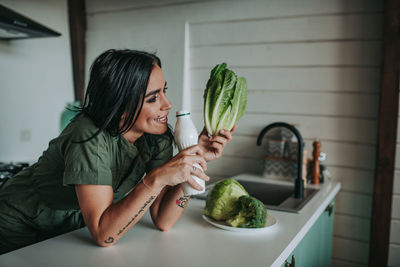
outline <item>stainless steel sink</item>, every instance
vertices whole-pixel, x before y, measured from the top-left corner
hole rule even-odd
[[[254,179],[248,180],[236,179],[246,190],[250,195],[258,199],[264,203],[267,209],[298,213],[313,197],[317,193],[319,189],[313,188],[304,188],[304,199],[298,199],[294,198],[294,188],[293,184],[269,183],[262,180],[260,181],[255,181]],[[198,195],[193,196],[193,198],[205,199],[209,191],[213,188],[214,184],[210,184],[206,189],[205,193]]]
[[[318,192],[318,189],[310,188],[304,188],[304,199],[298,199],[294,198],[294,187],[292,184],[290,185],[267,183],[250,181],[238,180],[240,182],[250,195],[262,201],[266,205],[267,209],[277,210],[291,212],[298,212],[305,206],[307,202],[311,200],[314,195]]]

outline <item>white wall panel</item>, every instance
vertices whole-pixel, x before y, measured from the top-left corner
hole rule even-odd
[[[375,144],[376,140],[376,131],[370,129],[376,129],[377,125],[376,119],[363,119],[357,118],[322,116],[318,115],[314,116],[309,115],[289,114],[253,113],[246,112],[238,124],[238,128],[235,132],[235,136],[240,135],[252,136],[257,137],[258,135],[264,127],[273,122],[282,121],[295,125],[305,139],[314,139],[323,137],[322,144],[323,146],[324,140],[352,142],[362,144]],[[198,130],[201,130],[204,124],[204,114],[200,111],[194,111],[192,114],[192,118]]]
[[[378,14],[339,14],[337,15],[323,15],[295,17],[289,17],[265,18],[242,20],[238,21],[193,23],[192,26],[191,45],[195,46],[233,44],[250,43],[288,42],[303,41],[339,40],[361,38],[380,38],[382,35],[382,16]]]
[[[331,263],[331,267],[364,267],[369,266],[366,264],[362,264],[346,261],[348,260],[340,260],[333,258]]]
[[[192,68],[205,68],[209,69],[222,62],[226,62],[230,66],[236,67],[287,66],[379,66],[381,63],[381,42],[377,41],[350,41],[346,42],[322,42],[298,43],[261,44],[214,46],[195,47],[191,48]]]
[[[285,92],[273,91],[269,92],[249,90],[247,96],[247,104],[246,113],[253,113],[293,114],[327,116],[344,116],[348,117],[369,119],[377,117],[378,95],[341,94],[316,92],[315,93],[307,92]],[[203,108],[203,91],[192,91],[192,111],[201,111]]]
[[[341,191],[348,191],[356,193],[366,193],[372,195],[373,191],[375,172],[372,170],[365,170],[352,168],[348,168],[332,166],[328,166],[328,169],[331,174],[333,179],[342,183],[341,186],[342,186]]]
[[[391,243],[395,243],[399,245],[400,245],[400,220],[392,220],[391,223],[391,229],[390,233],[391,233],[390,237],[390,241]]]
[[[192,3],[199,2],[205,0],[153,0],[149,1],[137,0],[119,0],[117,4],[116,1],[102,0],[90,0],[86,2],[86,8],[89,14],[107,12],[105,13],[116,12],[123,10],[140,10],[153,8],[162,7]]]
[[[395,169],[393,185],[392,209],[391,213],[392,221],[391,219],[390,232],[389,260],[388,266],[392,267],[396,266],[400,266],[400,153],[400,118],[399,116],[397,127],[397,140],[395,160]],[[400,115],[400,108],[398,112]],[[400,102],[400,95],[399,100]]]
[[[288,91],[340,92],[373,93],[378,94],[381,74],[378,67],[365,68],[343,67],[282,67],[276,68],[267,66],[255,68],[249,67],[236,67],[232,68],[239,77],[246,77],[249,90],[264,90],[268,91],[273,90]],[[191,87],[195,90],[204,90],[207,81],[210,75],[210,68],[205,69],[192,69],[191,76],[192,74]]]
[[[363,242],[345,239],[334,237],[332,256],[333,260],[345,260],[349,261],[353,263],[358,263],[367,266],[368,262],[369,254],[369,245],[367,242]]]
[[[375,147],[373,146],[360,145],[356,144],[325,141],[322,145],[322,150],[330,156],[326,159],[326,164],[347,167],[355,167],[373,170],[373,166],[375,159]],[[256,137],[241,136],[239,135],[234,138],[230,144],[224,151],[224,155],[243,157],[251,159],[261,159],[266,153],[266,146],[256,146]],[[306,140],[306,150],[312,151],[312,140]],[[265,140],[263,144],[267,144]],[[310,153],[311,158],[311,152]]]
[[[400,170],[400,143],[397,143],[396,147],[395,164],[395,168]]]
[[[142,6],[147,6],[148,9],[152,5],[154,9],[164,11],[168,8],[168,4],[174,8],[177,14],[184,9],[186,17],[192,21],[201,22],[239,20],[252,18],[304,16],[305,15],[347,13],[353,12],[360,13],[383,11],[382,3],[375,0],[338,0],[325,2],[312,0],[303,0],[300,2],[294,2],[290,0],[252,0],[249,5],[249,1],[225,0],[226,1],[210,0],[203,0],[199,1],[193,0],[155,0],[153,5],[148,1],[136,0],[117,0],[113,1],[103,0],[86,0],[87,11],[90,16],[108,12],[118,13],[127,12],[137,9],[142,12]],[[159,8],[156,7],[161,3],[167,3]],[[191,2],[200,2],[197,4],[187,5]],[[180,3],[182,7],[175,8]],[[153,20],[152,16],[147,20]],[[171,20],[176,19],[176,17],[172,17]]]
[[[262,167],[262,162],[259,160],[251,159],[244,157],[240,158],[236,157],[224,156],[216,161],[210,162],[207,165],[207,169],[206,174],[209,175],[212,180],[211,182],[215,181],[215,178],[219,179],[222,178],[228,178],[242,173],[246,173],[259,174],[262,170],[261,165]]]
[[[336,202],[336,211],[338,214],[353,215],[358,216],[363,218],[367,218],[371,217],[372,211],[372,201],[373,199],[371,195],[366,195],[347,192],[342,191],[337,195]]]
[[[400,219],[400,195],[393,195],[392,204],[392,218],[395,219]]]
[[[370,239],[370,220],[366,218],[363,218],[339,214],[335,215],[334,227],[335,237],[341,237],[350,238],[355,240],[368,242]]]
[[[400,266],[400,245],[392,244],[389,247],[389,251],[388,266],[391,267],[396,267]]]
[[[400,194],[400,169],[396,169],[395,174],[393,188],[393,193],[396,194]]]

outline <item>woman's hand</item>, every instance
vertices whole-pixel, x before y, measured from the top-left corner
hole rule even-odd
[[[204,128],[200,135],[198,140],[198,144],[204,152],[203,158],[207,161],[211,161],[216,159],[220,157],[226,145],[232,140],[232,136],[237,127],[237,125],[236,125],[230,130],[232,131],[226,130],[222,130],[218,133],[221,135],[209,137],[206,129]]]
[[[197,145],[195,145],[179,152],[176,156],[164,164],[154,169],[146,175],[145,180],[146,185],[154,186],[160,188],[167,186],[174,186],[186,182],[190,184],[194,188],[197,190],[201,190],[203,189],[192,177],[192,175],[196,176],[201,179],[208,181],[209,177],[200,169],[193,166],[194,162],[200,165],[204,171],[207,169],[207,164],[204,158],[204,153],[202,149]]]

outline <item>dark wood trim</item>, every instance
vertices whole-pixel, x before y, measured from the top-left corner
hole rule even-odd
[[[75,100],[80,100],[82,104],[84,97],[85,79],[85,66],[86,42],[85,38],[86,32],[86,19],[85,0],[68,0],[68,13],[69,17],[70,37],[71,50],[73,71],[74,91],[75,95]]]
[[[396,0],[386,0],[385,5],[383,47],[383,63],[379,113],[376,168],[373,207],[371,225],[370,252],[369,266],[387,266],[388,262],[389,241],[390,237],[391,209],[393,190],[397,129],[399,97],[399,79],[400,27],[400,1]]]

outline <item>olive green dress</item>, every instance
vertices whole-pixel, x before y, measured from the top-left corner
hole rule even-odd
[[[39,159],[37,163],[25,169],[6,182],[0,192],[0,254],[85,226],[73,184],[111,185],[113,189],[115,202],[121,199],[134,188],[146,172],[164,163],[172,157],[172,139],[164,135],[154,137],[152,143],[144,135],[132,145],[122,136],[114,137],[105,131],[101,131],[95,138],[83,143],[75,143],[87,139],[93,135],[98,129],[88,117],[83,115],[78,115],[64,130],[59,136],[51,141],[48,148]]]

